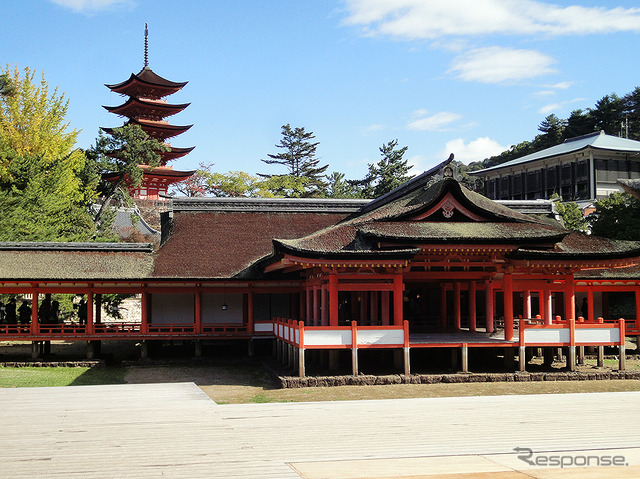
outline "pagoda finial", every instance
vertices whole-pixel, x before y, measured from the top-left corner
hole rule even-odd
[[[145,29],[144,50],[144,68],[148,67],[148,26],[146,22],[145,25]]]

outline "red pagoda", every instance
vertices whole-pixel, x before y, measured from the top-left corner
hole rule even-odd
[[[142,183],[137,187],[130,188],[130,193],[134,198],[158,200],[167,195],[167,186],[188,179],[195,171],[179,171],[166,164],[187,154],[195,147],[181,148],[171,146],[168,140],[190,129],[192,125],[180,126],[169,124],[166,118],[184,110],[190,104],[168,104],[165,98],[181,90],[189,82],[172,82],[154,73],[148,65],[148,29],[145,23],[144,68],[137,74],[132,74],[126,81],[116,84],[106,85],[111,91],[129,97],[125,103],[114,107],[104,106],[105,109],[127,119],[126,124],[137,124],[151,137],[168,146],[168,151],[158,152],[161,157],[160,166],[154,167],[143,164],[139,165],[143,172]],[[104,175],[105,180],[118,179],[118,173]],[[101,128],[108,134],[112,134],[113,128]]]

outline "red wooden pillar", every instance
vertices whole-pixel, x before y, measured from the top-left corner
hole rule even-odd
[[[202,332],[202,292],[197,290],[194,294],[194,333],[198,334]],[[248,329],[248,332],[251,333],[251,329]]]
[[[494,301],[493,286],[491,281],[485,281],[485,305],[486,327],[486,333],[494,333]]]
[[[548,289],[543,290],[544,302],[543,300],[544,308],[544,312],[543,316],[545,325],[551,325],[553,321],[552,300],[552,292]]]
[[[381,322],[383,326],[390,325],[390,291],[381,291]]]
[[[321,301],[321,325],[326,327],[329,323],[329,311],[327,297],[327,289],[324,284],[320,287]]]
[[[338,282],[338,278],[337,274],[333,273],[329,275],[329,325],[333,327],[338,326],[339,322],[339,299]]]
[[[544,297],[544,291],[539,289],[538,294],[538,313],[537,313],[540,317],[540,318],[544,320],[545,318]]]
[[[442,332],[446,331],[447,327],[447,299],[446,294],[447,292],[445,284],[441,284],[440,287],[440,328]]]
[[[514,331],[513,300],[513,282],[511,273],[505,273],[504,276],[503,286],[504,302],[504,330],[505,340],[512,341],[514,336]]]
[[[93,292],[89,291],[87,294],[86,315],[86,334],[94,334],[94,309]]]
[[[141,294],[141,333],[146,334],[148,333],[149,315],[149,295],[145,290]]]
[[[523,317],[528,319],[532,318],[532,310],[531,291],[529,290],[524,290],[523,293]]]
[[[255,294],[253,290],[249,290],[247,300],[247,325],[249,334],[253,334],[254,330],[254,304]]]
[[[566,320],[575,320],[575,286],[573,274],[566,276],[565,293],[565,316]]]
[[[397,273],[394,277],[393,281],[394,291],[393,289],[394,317],[394,325],[399,326],[403,325],[403,279],[401,273]]]
[[[453,283],[453,305],[454,325],[454,329],[459,332],[461,328],[461,297],[460,299],[461,291],[461,283],[457,281]]]
[[[38,334],[39,330],[38,321],[38,296],[39,294],[37,290],[32,293],[32,315],[31,334]]]
[[[589,286],[589,288],[587,292],[588,312],[588,318],[584,318],[586,319],[595,322],[596,320],[594,312],[594,298],[592,286]],[[637,300],[637,295],[636,297],[636,302]]]
[[[476,315],[477,317],[476,304],[476,284],[473,280],[469,284],[468,292],[469,298],[469,327],[470,331],[475,332],[477,328],[477,320]]]

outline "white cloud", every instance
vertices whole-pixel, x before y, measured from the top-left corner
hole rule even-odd
[[[487,137],[481,137],[466,143],[461,137],[447,142],[444,149],[440,155],[443,159],[447,158],[450,153],[454,153],[455,160],[467,163],[474,161],[480,161],[484,159],[498,154],[508,149],[494,140]]]
[[[563,101],[561,102],[550,104],[543,106],[537,111],[542,114],[548,114],[560,111],[565,107],[573,103],[582,102],[586,100],[583,98],[575,98],[575,99]]]
[[[409,123],[407,126],[410,129],[422,131],[432,131],[439,130],[456,121],[462,118],[462,116],[458,114],[450,112],[440,112],[423,118],[419,118]],[[414,112],[414,117],[426,114],[425,110],[421,109]]]
[[[497,47],[476,48],[455,58],[449,72],[455,73],[457,77],[465,81],[475,81],[485,83],[500,83],[524,80],[553,72],[555,70],[550,66],[556,63],[554,59],[540,52],[533,50],[516,49]]]
[[[113,6],[131,3],[131,0],[49,0],[52,2],[61,6],[69,8],[77,12],[93,12],[106,9]]]
[[[348,15],[343,23],[362,26],[367,35],[387,35],[408,39],[435,39],[448,36],[456,37],[474,35],[504,34],[509,35],[530,35],[534,34],[565,35],[608,33],[623,31],[640,32],[640,8],[612,8],[571,5],[566,7],[551,3],[531,0],[414,0],[346,0]]]

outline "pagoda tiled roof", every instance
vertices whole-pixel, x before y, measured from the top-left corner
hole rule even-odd
[[[138,124],[148,136],[162,142],[169,138],[171,138],[183,133],[191,128],[194,125],[186,125],[182,126],[172,125],[165,122],[139,119],[130,119],[126,124]],[[108,127],[102,127],[101,129],[108,134],[113,134],[114,128]]]
[[[149,100],[145,100],[133,97],[131,97],[123,104],[115,107],[103,106],[106,110],[112,113],[132,119],[138,119],[161,120],[169,116],[179,113],[189,106],[191,103],[179,104],[170,104],[163,101]]]
[[[113,91],[120,94],[137,97],[142,96],[150,98],[160,98],[167,96],[176,92],[183,88],[188,82],[174,82],[167,80],[153,72],[149,67],[145,67],[137,74],[132,74],[126,81],[116,84],[107,84],[106,86]]]

